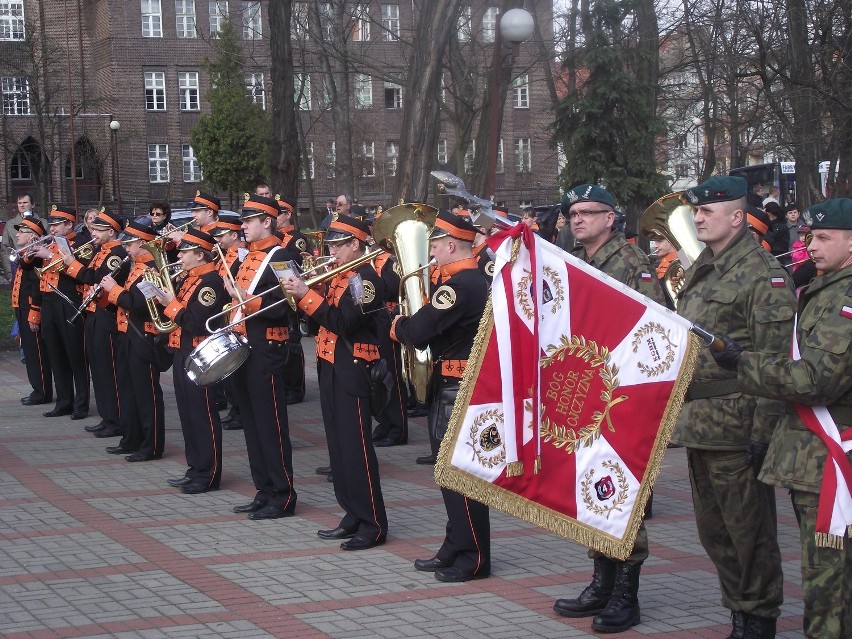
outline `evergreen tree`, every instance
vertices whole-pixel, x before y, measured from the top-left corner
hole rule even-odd
[[[246,94],[243,57],[233,26],[227,22],[213,42],[217,55],[213,60],[205,59],[204,68],[209,73],[212,88],[205,96],[211,107],[211,112],[200,117],[190,134],[190,142],[203,168],[204,182],[215,189],[233,194],[248,191],[257,183],[264,180],[269,171],[270,159],[268,142],[271,128],[266,112]]]

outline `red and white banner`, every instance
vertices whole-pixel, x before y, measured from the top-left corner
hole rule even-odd
[[[469,360],[448,432],[442,443],[435,472],[439,484],[619,559],[630,555],[650,490],[658,473],[691,377],[699,344],[689,331],[689,322],[531,233],[523,224],[489,240],[496,254],[492,294]]]

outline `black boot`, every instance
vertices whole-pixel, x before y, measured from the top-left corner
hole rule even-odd
[[[615,584],[607,606],[600,614],[594,617],[591,626],[593,630],[605,633],[615,633],[627,630],[640,622],[640,609],[638,599],[639,577],[641,566],[631,565],[619,561],[616,565]]]
[[[760,617],[749,614],[746,616],[745,633],[742,635],[743,639],[773,639],[776,635],[776,619],[772,618]]]
[[[576,599],[560,599],[556,601],[553,608],[556,613],[568,617],[584,617],[596,615],[607,607],[614,586],[616,570],[616,561],[605,557],[597,557],[594,562],[594,571],[592,581]]]
[[[732,633],[725,639],[743,639],[745,631],[747,615],[741,611],[732,611],[731,615],[732,625]]]

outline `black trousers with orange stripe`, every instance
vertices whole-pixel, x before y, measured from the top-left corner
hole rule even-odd
[[[229,379],[233,380],[232,387],[236,396],[242,422],[252,479],[257,492],[255,499],[268,505],[280,507],[289,513],[295,509],[297,496],[293,483],[292,448],[290,440],[285,387],[281,370],[282,358],[270,373],[270,362],[274,355],[263,351],[264,345],[252,348],[246,361]]]
[[[118,333],[115,314],[105,309],[98,309],[85,315],[85,344],[97,409],[106,430],[121,431],[120,401],[116,363],[118,355],[117,351],[118,347],[117,341]]]
[[[321,406],[329,453],[335,496],[345,515],[338,526],[363,537],[374,540],[387,535],[387,517],[380,482],[378,462],[372,442],[372,420],[368,397],[360,397],[348,393],[340,382],[333,365],[323,360],[318,360],[318,369]]]
[[[134,345],[134,337],[130,332],[119,334],[119,370],[124,372],[127,377],[122,377],[122,382],[129,377],[129,383],[119,385],[122,404],[122,419],[128,428],[122,440],[123,447],[155,457],[162,456],[164,448],[164,406],[159,369],[140,355],[138,347]]]
[[[28,380],[33,390],[30,396],[34,399],[46,402],[51,401],[53,396],[53,380],[51,368],[45,344],[40,331],[34,332],[30,329],[28,319],[30,306],[22,301],[15,313],[22,347],[24,355]]]
[[[84,337],[83,320],[78,318],[73,326],[66,321],[75,314],[75,309],[57,294],[52,292],[42,294],[42,313],[41,334],[46,346],[54,377],[56,409],[69,410],[89,413],[90,381],[84,346]]]
[[[488,575],[490,571],[490,529],[489,510],[486,505],[468,498],[454,491],[441,488],[448,519],[444,541],[436,556],[444,563],[475,575]],[[441,437],[445,434],[459,388],[459,383],[449,382],[435,388],[428,416],[429,430]],[[437,456],[440,440],[436,443],[432,441],[432,451]]]
[[[215,393],[209,387],[199,387],[187,377],[184,367],[189,351],[179,350],[174,353],[173,368],[173,377],[176,401],[184,439],[185,453],[188,469],[185,474],[192,482],[215,490],[219,487],[222,471],[222,428],[216,405]]]
[[[381,357],[387,362],[389,370],[393,374],[394,383],[390,392],[389,404],[375,417],[379,424],[373,431],[374,438],[379,439],[387,437],[401,444],[408,443],[408,418],[407,414],[408,394],[408,386],[403,377],[401,344],[390,340],[384,340],[379,345]]]

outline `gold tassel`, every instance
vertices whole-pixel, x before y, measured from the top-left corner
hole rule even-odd
[[[829,548],[837,550],[843,550],[844,542],[844,538],[840,536],[829,533],[815,532],[815,542],[817,547]]]
[[[509,462],[506,467],[506,477],[513,477],[520,476],[524,474],[523,461]]]
[[[542,464],[541,456],[540,455],[536,457],[536,458],[534,466],[534,472],[535,474],[539,474],[541,470]]]

